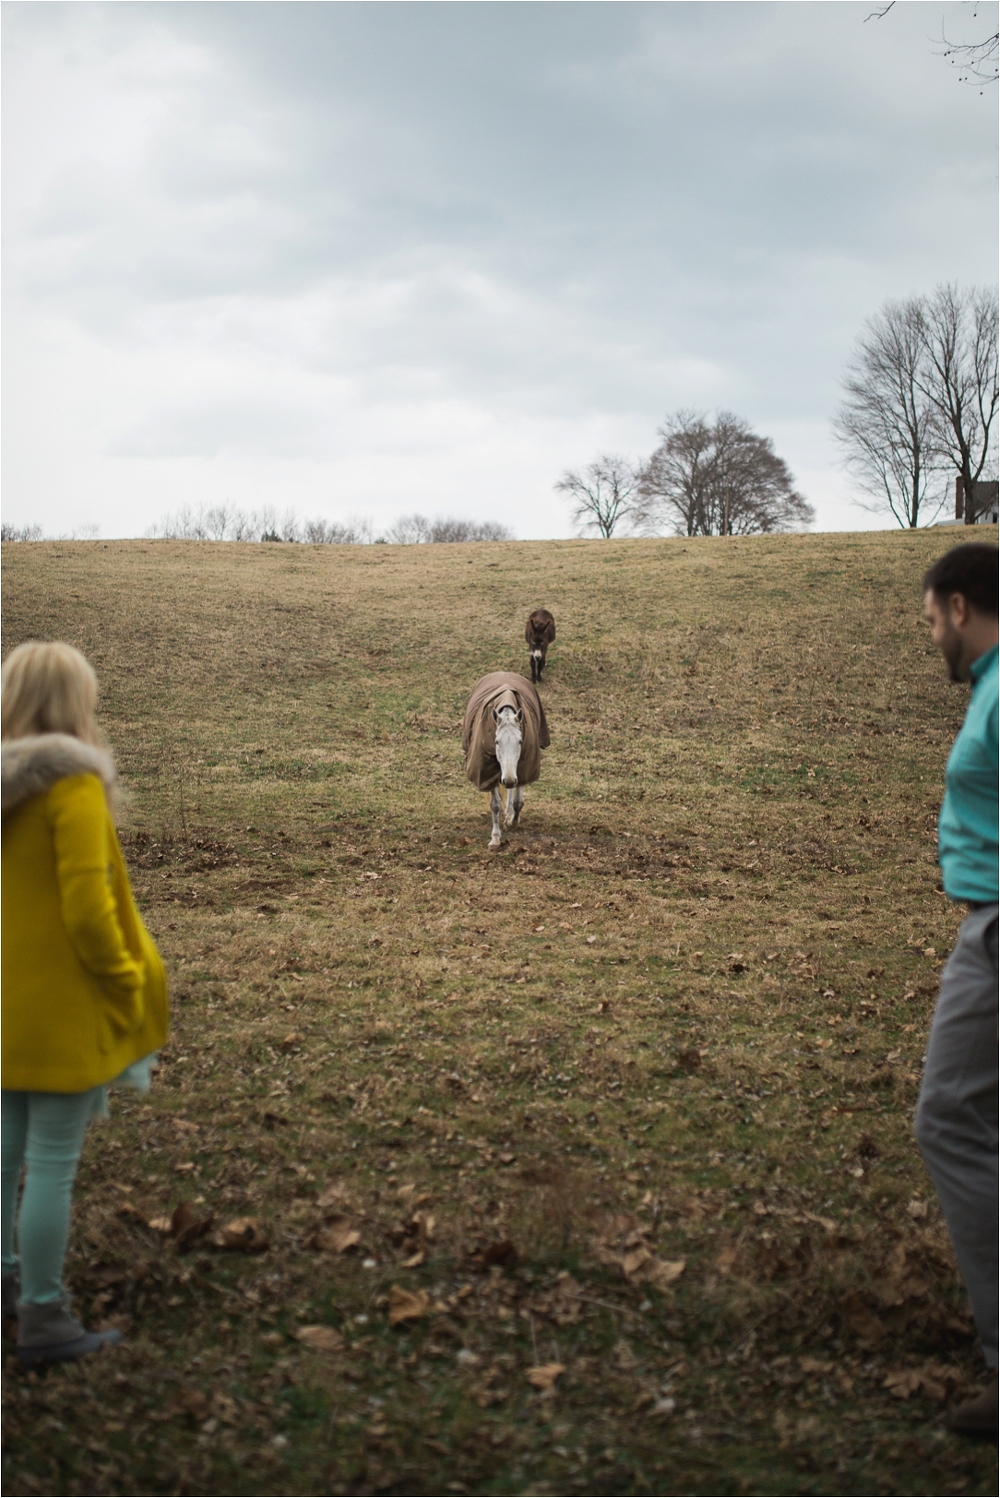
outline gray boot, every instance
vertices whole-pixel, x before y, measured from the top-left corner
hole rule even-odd
[[[17,1357],[22,1366],[76,1359],[122,1341],[122,1332],[113,1329],[103,1332],[87,1332],[82,1325],[71,1313],[67,1297],[63,1295],[55,1301],[42,1304],[19,1302],[17,1306],[18,1332]]]
[[[2,1286],[2,1317],[5,1322],[16,1318],[17,1312],[17,1306],[20,1296],[20,1270],[16,1268],[0,1276],[0,1286]]]
[[[4,1337],[12,1337],[16,1335],[17,1304],[20,1296],[20,1270],[16,1268],[0,1276],[0,1285],[2,1285],[2,1328]]]

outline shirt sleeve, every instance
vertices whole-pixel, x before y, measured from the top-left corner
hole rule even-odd
[[[57,782],[48,793],[62,919],[70,942],[82,964],[111,991],[117,991],[124,999],[141,989],[143,976],[141,964],[129,950],[118,917],[109,877],[108,814],[103,787],[96,775],[69,776]]]

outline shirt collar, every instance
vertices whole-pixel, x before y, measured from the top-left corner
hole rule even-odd
[[[970,675],[974,683],[996,662],[998,654],[998,646],[995,645],[971,663],[969,669]]]

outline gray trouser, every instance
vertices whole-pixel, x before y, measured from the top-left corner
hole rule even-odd
[[[998,905],[975,908],[962,924],[956,945],[943,969],[938,1002],[931,1027],[924,1073],[916,1114],[916,1139],[939,1199],[969,1297],[988,1366],[998,1365]]]

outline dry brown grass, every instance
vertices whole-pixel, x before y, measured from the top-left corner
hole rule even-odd
[[[946,681],[919,620],[919,578],[943,537],[922,533],[735,540],[342,548],[150,542],[18,545],[4,548],[6,649],[31,635],[71,639],[98,665],[106,724],[129,790],[122,836],[139,898],[172,972],[175,1026],[155,1092],[92,1132],[81,1171],[70,1278],[87,1310],[128,1322],[127,1350],[41,1380],[7,1377],[9,1493],[989,1493],[992,1455],[944,1434],[942,1404],[980,1376],[963,1297],[909,1123],[937,975],[959,919],[935,887],[934,828],[943,764],[966,698]],[[457,732],[467,691],[484,670],[524,667],[523,618],[541,604],[559,621],[543,691],[554,742],[515,839],[489,856],[487,802],[463,782]],[[213,1247],[221,1223],[253,1216],[271,1244],[258,1256]],[[388,1325],[392,1285],[415,1297],[424,1314]],[[186,1200],[183,1241],[147,1226]]]

